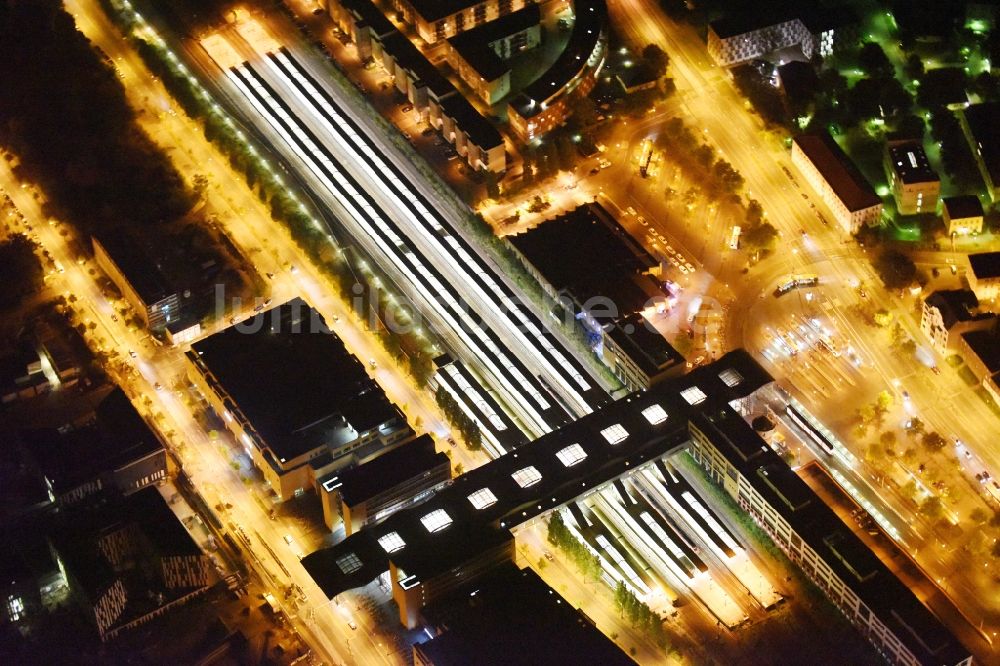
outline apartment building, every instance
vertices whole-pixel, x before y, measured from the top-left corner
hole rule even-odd
[[[887,141],[884,153],[883,164],[899,213],[905,215],[936,212],[937,204],[940,191],[940,178],[932,169],[920,141]]]
[[[707,405],[689,420],[692,455],[708,472],[769,535],[788,556],[824,593],[843,614],[875,647],[889,663],[911,666],[972,666],[972,656],[956,638],[841,520],[754,431],[737,412],[724,403],[718,402]]]
[[[873,188],[828,132],[824,131],[820,133],[800,135],[794,138],[792,148],[792,161],[801,171],[808,182],[830,208],[842,229],[849,234],[854,234],[863,226],[873,226],[880,223],[883,205]]]

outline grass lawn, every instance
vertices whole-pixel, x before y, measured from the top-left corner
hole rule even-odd
[[[967,366],[963,366],[959,371],[960,377],[965,381],[968,386],[972,386],[978,383],[978,381],[975,376],[971,369]]]
[[[1000,417],[1000,407],[997,403],[985,388],[981,387],[976,391],[979,396],[993,412],[996,416]]]

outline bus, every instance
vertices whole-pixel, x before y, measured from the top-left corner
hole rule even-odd
[[[652,140],[649,137],[643,140],[641,147],[641,152],[639,164],[639,170],[642,177],[645,178],[648,173],[648,169],[652,158],[653,150]]]
[[[737,225],[734,225],[730,236],[729,243],[729,248],[733,250],[738,250],[740,246],[741,227]]]
[[[786,405],[786,413],[795,425],[808,435],[812,441],[818,445],[823,451],[829,455],[833,455],[834,451],[833,443],[821,432],[808,421],[796,408],[791,405]]]
[[[774,293],[774,297],[780,297],[794,289],[806,287],[806,288],[818,285],[820,279],[815,275],[806,275],[796,276],[792,275],[788,280],[777,287]]]

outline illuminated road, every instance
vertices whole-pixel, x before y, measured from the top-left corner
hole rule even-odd
[[[327,663],[393,663],[384,654],[367,616],[355,613],[356,633],[348,627],[348,605],[335,608],[329,605],[283,540],[284,534],[294,534],[301,545],[296,528],[268,518],[265,493],[247,484],[230,465],[235,452],[231,442],[210,439],[192,415],[189,397],[172,389],[186,384],[181,350],[152,345],[146,332],[128,327],[101,293],[90,263],[77,264],[71,234],[62,237],[63,224],[47,225],[31,189],[21,189],[4,162],[0,182],[29,221],[40,243],[66,272],[49,278],[77,300],[73,305],[83,322],[94,322],[95,329],[86,335],[93,347],[117,355],[109,370],[152,423],[172,442],[209,505],[229,502],[234,507],[221,517],[253,535],[262,534],[267,547],[259,550],[257,536],[250,540],[255,552],[251,562],[279,601],[284,598],[284,589],[293,582],[306,592],[308,601],[299,611],[285,603],[294,625]],[[111,56],[126,82],[131,102],[146,112],[140,117],[154,140],[167,147],[186,146],[170,153],[178,169],[189,176],[205,172],[213,184],[206,196],[237,245],[255,256],[254,264],[260,272],[272,272],[277,276],[270,286],[275,301],[302,293],[321,311],[352,352],[361,357],[378,359],[376,377],[391,399],[404,408],[412,423],[418,419],[442,439],[449,434],[435,408],[427,408],[425,395],[410,385],[395,367],[394,360],[363,331],[343,303],[327,295],[335,292],[321,281],[286,234],[275,234],[277,228],[241,179],[224,166],[225,162],[204,140],[200,127],[183,116],[101,15],[96,5],[81,1],[70,4],[84,32]],[[483,460],[455,449],[448,450],[469,469]],[[303,268],[292,274],[285,269],[290,260]]]
[[[781,167],[797,173],[778,137],[765,131],[760,120],[750,112],[725,71],[713,65],[701,39],[692,28],[672,22],[652,0],[609,0],[610,15],[634,50],[653,42],[662,46],[670,56],[682,117],[743,174],[748,194],[761,202],[770,222],[781,232],[780,251],[741,277],[723,269],[717,277],[733,287],[729,290],[715,283],[721,301],[733,304],[727,316],[726,347],[743,346],[759,356],[767,341],[765,325],[788,318],[790,302],[776,303],[770,294],[782,277],[792,273],[818,273],[822,284],[813,303],[804,303],[798,294],[783,297],[797,300],[791,311],[820,312],[831,319],[840,333],[856,347],[868,365],[857,385],[834,400],[821,399],[807,390],[799,395],[822,420],[843,433],[851,427],[856,409],[886,387],[898,396],[904,387],[911,395],[913,408],[930,430],[962,437],[990,469],[1000,469],[1000,451],[991,445],[998,427],[996,416],[939,358],[940,376],[933,376],[926,364],[893,354],[883,332],[864,323],[855,311],[861,299],[857,285],[861,280],[870,307],[888,309],[919,344],[926,345],[913,318],[913,298],[886,293],[871,268],[869,256],[838,229],[820,223],[817,212],[833,222],[833,215],[797,174],[794,184]],[[989,578],[956,566],[954,561],[933,550],[929,544],[927,553],[921,550],[917,558],[935,577],[947,575],[952,583],[946,592],[968,612],[974,623],[984,619],[987,636],[999,627],[1000,607],[995,595],[983,593]],[[960,504],[950,508],[963,518],[983,500],[965,492]],[[780,379],[788,370],[763,361]],[[878,492],[890,506],[899,502],[891,493]],[[717,241],[709,242],[707,254],[716,254]],[[954,485],[965,487],[965,479],[957,478]],[[609,193],[615,199],[623,194]]]
[[[543,323],[521,308],[512,307],[512,290],[484,260],[453,231],[431,203],[435,197],[423,194],[422,178],[406,173],[405,160],[393,160],[394,167],[379,166],[380,155],[394,151],[366,125],[371,121],[354,113],[332,88],[320,85],[324,75],[311,71],[309,61],[296,52],[295,58],[261,58],[235,37],[230,40],[252,63],[229,74],[229,81],[240,90],[252,121],[260,124],[266,117],[277,146],[302,168],[319,193],[355,231],[355,235],[404,283],[411,285],[427,316],[443,318],[437,329],[446,331],[479,365],[487,368],[507,397],[515,399],[522,419],[536,432],[546,430],[541,413],[550,408],[537,390],[527,399],[519,394],[532,386],[534,375],[544,376],[544,388],[554,392],[572,414],[588,413],[596,396],[595,380],[544,331]],[[484,326],[474,322],[449,290],[460,288],[461,299],[472,306]],[[356,163],[357,155],[370,150],[360,167],[342,171],[339,165]],[[526,376],[507,356],[511,351],[531,372]],[[366,160],[371,161],[379,173],[366,169]],[[503,340],[502,345],[488,339],[495,334]],[[438,284],[442,276],[451,289]]]

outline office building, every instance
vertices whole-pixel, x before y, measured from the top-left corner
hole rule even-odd
[[[408,99],[422,119],[441,132],[443,136],[474,171],[487,170],[502,174],[506,169],[506,151],[503,137],[487,118],[480,114],[436,67],[388,20],[371,0],[332,0],[329,6],[331,16],[356,45],[360,60],[371,59],[392,77],[396,89]]]
[[[562,125],[573,111],[573,101],[589,94],[596,84],[597,78],[607,59],[607,9],[605,0],[578,0],[573,3],[575,18],[566,47],[550,68],[517,95],[507,106],[508,122],[511,131],[522,143],[527,143]]]
[[[470,664],[516,666],[568,663],[578,666],[623,666],[634,663],[615,643],[601,633],[590,618],[571,606],[566,599],[543,582],[535,572],[528,568],[519,570],[514,564],[504,564],[472,584],[463,586],[420,610],[419,623],[432,638],[413,645],[414,664],[421,666],[464,666]]]
[[[644,389],[683,370],[683,359],[643,317],[641,313],[667,298],[659,278],[661,270],[660,263],[632,238],[611,214],[597,202],[579,207],[509,239],[525,266],[552,299],[562,303],[595,338],[595,350],[630,390]]]
[[[92,238],[95,262],[116,286],[128,302],[143,319],[146,326],[151,330],[161,330],[169,323],[180,316],[180,300],[177,290],[170,286],[158,264],[140,244],[125,231],[120,230]]]
[[[1000,252],[989,252],[968,255],[970,269],[967,274],[969,285],[976,295],[980,302],[987,301],[994,301],[1000,293]]]
[[[995,325],[991,329],[967,331],[959,335],[958,351],[977,380],[987,391],[996,403],[1000,404],[1000,327]]]
[[[846,154],[827,131],[814,134],[803,134],[793,138],[792,161],[802,172],[808,182],[830,208],[843,230],[854,235],[863,225],[874,226],[880,222],[883,205],[875,191]]]
[[[972,657],[950,632],[891,571],[792,470],[728,404],[707,400],[705,406],[690,417],[691,454],[774,541],[891,664],[971,666]]]
[[[575,314],[585,314],[603,324],[649,307],[654,299],[665,296],[659,282],[660,263],[635,240],[604,207],[597,203],[588,203],[553,218],[531,229],[508,238],[527,269],[539,282],[552,299],[566,301]]]
[[[495,20],[525,7],[532,0],[383,0],[396,11],[401,21],[412,27],[420,38],[429,45],[436,43]]]
[[[851,11],[844,9],[821,9],[815,6],[801,7],[798,16],[770,11],[765,7],[753,15],[727,17],[711,22],[708,27],[707,44],[708,53],[717,65],[730,67],[764,57],[773,52],[797,46],[807,58],[819,57],[824,58],[856,44],[859,36],[859,20]]]
[[[122,390],[116,389],[100,402],[93,413],[81,422],[60,427],[23,431],[22,437],[27,453],[43,479],[51,501],[64,505],[74,504],[94,495],[110,493],[128,495],[165,480],[167,473],[166,451],[157,436],[136,410]]]
[[[0,628],[7,624],[17,626],[31,621],[59,604],[67,586],[67,582],[52,553],[45,535],[48,516],[35,514],[6,524],[0,530]],[[9,492],[9,488],[4,486],[5,493]]]
[[[1000,102],[975,104],[956,112],[967,141],[985,184],[988,197],[993,201],[997,201],[1000,185],[1000,130],[996,129],[1000,121]]]
[[[685,370],[685,359],[641,313],[632,313],[604,328],[602,356],[604,361],[629,391],[646,390],[668,378],[681,375]]]
[[[138,627],[208,591],[215,575],[208,559],[156,489],[147,488],[117,502],[77,509],[62,516],[49,535],[50,548],[59,566],[63,570],[72,596],[94,625],[102,641],[112,640],[124,632]]]
[[[297,298],[193,344],[187,353],[188,375],[251,458],[279,500],[285,500],[314,488],[316,479],[347,462],[343,457],[355,451],[362,458],[408,437],[412,433],[399,409],[391,403],[357,358],[347,351],[342,341],[327,328],[317,312]]]
[[[996,316],[991,313],[982,313],[978,311],[979,303],[974,292],[960,288],[959,290],[941,290],[933,292],[923,301],[920,324],[921,330],[931,341],[935,349],[942,354],[954,352],[960,334],[972,330],[980,330],[992,327]]]
[[[387,571],[403,625],[413,628],[419,625],[419,609],[454,590],[488,574],[493,567],[514,559],[512,529],[542,520],[553,510],[587,496],[592,490],[681,449],[687,441],[686,417],[706,395],[737,404],[752,402],[757,391],[772,384],[770,376],[744,352],[732,352],[713,364],[697,368],[685,376],[665,381],[647,391],[626,396],[462,475],[421,504],[396,512],[382,522],[350,535],[344,541],[306,556],[301,563],[328,597],[366,584]]]
[[[556,509],[584,500],[592,491],[689,447],[693,456],[759,522],[891,663],[966,666],[972,663],[968,652],[913,594],[868,550],[743,420],[779,397],[772,378],[744,351],[735,351],[686,375],[623,398],[461,476],[424,503],[399,512],[384,521],[304,558],[302,564],[329,598],[369,582],[387,571],[403,625],[419,627],[422,610],[477,581],[486,581],[492,570],[513,558],[510,530],[535,524]]]
[[[976,234],[982,233],[984,213],[980,198],[974,195],[963,195],[965,196],[947,197],[943,198],[943,220],[947,234],[950,236]]]
[[[507,61],[520,54],[536,47],[541,43],[542,33],[540,23],[541,17],[538,5],[530,4],[522,9],[464,32],[447,40],[446,52],[448,63],[463,81],[488,105],[492,105],[510,93],[510,68]]]
[[[920,141],[888,141],[886,145],[883,164],[899,213],[905,215],[936,212],[937,203],[940,192],[940,179],[931,167]]]
[[[347,536],[371,524],[377,524],[394,513],[424,500],[451,479],[450,459],[443,452],[436,452],[434,442],[430,435],[425,434],[412,441],[356,466],[339,470],[318,481],[327,528],[334,529],[338,520],[342,520]]]

